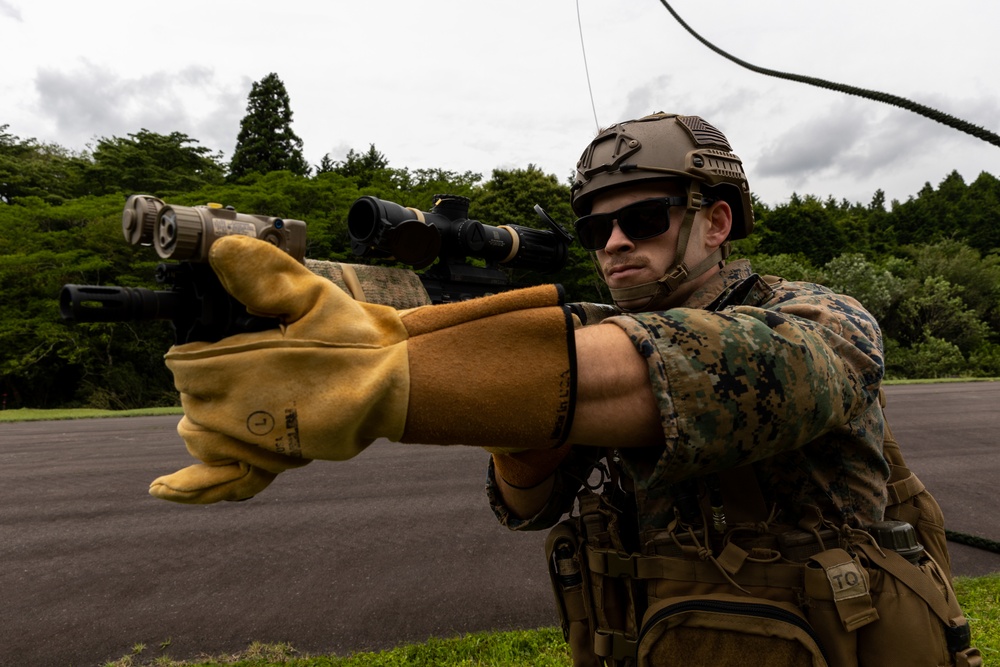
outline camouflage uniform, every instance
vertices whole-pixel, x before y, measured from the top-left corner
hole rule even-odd
[[[882,335],[875,320],[857,301],[814,284],[782,281],[770,286],[753,279],[749,261],[731,262],[679,308],[661,312],[613,315],[602,321],[622,327],[649,365],[649,376],[659,405],[666,447],[618,449],[614,460],[634,483],[640,545],[671,521],[677,484],[687,479],[752,463],[765,501],[777,504],[782,523],[795,525],[806,505],[816,506],[828,520],[859,527],[882,519],[887,500],[888,465],[882,454],[884,421],[877,399],[884,368]],[[487,487],[490,503],[501,523],[516,531],[551,528],[568,509],[596,463],[598,449],[578,447],[556,473],[555,486],[546,508],[525,521],[511,515],[501,500],[491,464]],[[715,301],[744,285],[753,287],[750,295],[713,313]]]

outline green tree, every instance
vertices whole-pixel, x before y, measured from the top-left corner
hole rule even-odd
[[[313,173],[317,176],[334,171],[336,167],[336,162],[331,158],[329,153],[324,155],[319,164],[315,165]]]
[[[179,132],[163,135],[142,128],[138,133],[129,134],[127,138],[115,137],[99,139],[93,153],[93,165],[87,170],[85,178],[94,194],[127,193],[154,193],[161,196],[190,191],[205,185],[222,182],[224,174],[221,151],[213,154],[207,147],[198,146],[199,141]]]
[[[230,178],[234,180],[252,173],[267,173],[273,171],[286,170],[303,177],[310,173],[310,168],[303,156],[302,141],[291,128],[292,114],[289,96],[282,81],[275,73],[270,73],[260,81],[253,83],[248,99],[247,112],[241,122],[235,150],[230,165]]]
[[[43,144],[34,139],[22,139],[7,132],[9,125],[1,125],[0,130],[0,203],[11,204],[25,197],[37,197],[51,203],[60,203],[68,199],[86,194],[83,182],[83,174],[89,163],[87,156],[83,154],[75,154],[55,144]]]
[[[983,171],[968,188],[960,203],[961,214],[960,219],[963,226],[962,236],[969,245],[983,253],[987,253],[1000,251],[1000,179]]]
[[[789,202],[770,211],[765,219],[766,234],[757,245],[757,251],[766,254],[801,254],[817,265],[822,265],[846,250],[847,241],[837,222],[839,210],[835,202],[829,202],[825,205],[813,196],[800,197],[793,194]]]
[[[906,256],[912,260],[912,268],[909,275],[916,281],[923,281],[930,278],[939,277],[960,288],[959,295],[966,307],[973,311],[978,318],[988,323],[1000,341],[1000,254],[995,253],[983,257],[979,251],[960,241],[948,239],[935,243],[908,247],[904,249]]]
[[[862,253],[845,253],[827,263],[824,268],[825,279],[821,282],[834,291],[854,297],[880,322],[904,296],[907,285],[903,278],[896,275],[890,269],[870,261]],[[891,260],[890,265],[896,265]]]
[[[368,187],[382,174],[388,170],[388,161],[384,155],[375,148],[374,144],[370,144],[368,151],[363,154],[356,152],[353,148],[349,150],[344,160],[335,162],[332,170],[344,176],[357,179],[359,187]]]
[[[118,194],[97,198],[84,196],[55,207],[37,198],[26,198],[20,204],[0,207],[0,290],[6,297],[0,300],[0,389],[8,395],[8,407],[51,407],[81,405],[100,407],[138,407],[174,401],[176,396],[162,362],[162,353],[171,340],[168,327],[162,323],[66,324],[60,321],[58,295],[62,284],[113,284],[153,286],[153,262],[146,256],[150,249],[127,246],[121,235],[122,202]]]

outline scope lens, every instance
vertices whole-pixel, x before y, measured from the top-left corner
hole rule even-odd
[[[157,222],[154,239],[154,246],[159,256],[165,259],[185,260],[194,259],[204,260],[208,257],[199,257],[199,250],[200,240],[205,232],[205,222],[199,215],[197,209],[191,207],[175,206],[167,206],[161,210]]]
[[[177,225],[176,214],[171,210],[163,214],[159,220],[159,224],[157,229],[159,246],[165,250],[169,250],[176,241],[177,235]]]
[[[360,198],[349,208],[348,219],[348,230],[351,237],[359,242],[366,243],[372,242],[378,231],[379,213],[377,204],[369,198]]]

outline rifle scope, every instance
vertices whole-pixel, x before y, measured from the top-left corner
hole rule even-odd
[[[452,195],[435,195],[433,209],[424,211],[368,196],[356,200],[348,212],[348,228],[353,252],[358,256],[397,260],[419,270],[429,266],[436,258],[459,260],[469,257],[482,259],[489,263],[544,272],[553,272],[561,269],[567,259],[570,237],[536,207],[540,214],[555,230],[541,230],[518,225],[491,226],[468,218],[469,198]]]

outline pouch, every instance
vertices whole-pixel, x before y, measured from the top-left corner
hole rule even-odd
[[[897,664],[918,667],[939,667],[955,665],[959,667],[981,667],[982,660],[979,650],[970,646],[970,633],[968,623],[961,611],[949,579],[933,558],[924,557],[917,566],[889,549],[880,550],[870,545],[859,545],[858,549],[864,554],[871,583],[872,597],[880,619],[858,631],[858,655],[860,667],[872,667],[890,664]]]
[[[748,665],[766,665],[770,667],[827,667],[828,663],[816,635],[800,611],[793,604],[754,597],[723,594],[667,598],[650,607],[644,617],[638,639],[638,667],[662,667],[668,665],[712,665],[716,667],[744,667]]]

